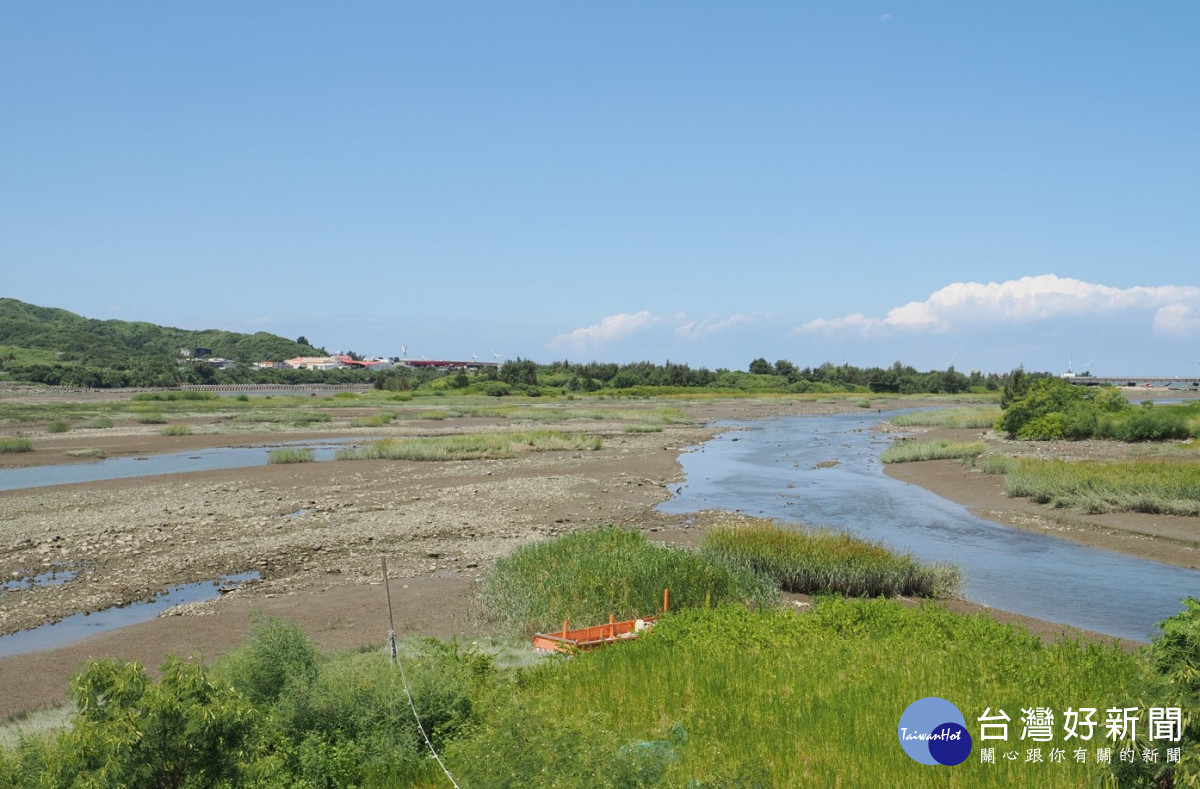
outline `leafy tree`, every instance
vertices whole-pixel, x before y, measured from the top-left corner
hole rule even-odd
[[[750,364],[748,370],[750,374],[765,375],[771,375],[775,374],[775,367],[770,364],[765,358],[760,357],[753,360]]]

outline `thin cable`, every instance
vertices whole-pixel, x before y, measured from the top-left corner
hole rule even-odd
[[[431,753],[455,789],[461,789],[433,746],[420,719],[405,676],[402,663],[398,655],[393,652],[396,664],[399,668],[404,689],[411,709],[421,734]],[[390,637],[394,645],[395,634],[392,630]]]

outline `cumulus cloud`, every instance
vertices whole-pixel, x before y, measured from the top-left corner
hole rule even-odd
[[[1192,286],[1167,286],[1119,288],[1046,274],[997,283],[958,282],[945,286],[922,301],[915,301],[893,308],[883,318],[855,314],[833,319],[819,318],[796,328],[800,333],[856,333],[868,338],[898,333],[946,332],[966,324],[989,323],[1030,323],[1058,317],[1103,316],[1119,313],[1153,312],[1153,328],[1160,333],[1181,337],[1200,332],[1200,288]]]
[[[621,313],[605,317],[598,323],[555,336],[549,344],[552,349],[567,349],[577,352],[581,352],[609,342],[626,338],[649,327],[663,322],[665,318],[645,310],[635,313]]]

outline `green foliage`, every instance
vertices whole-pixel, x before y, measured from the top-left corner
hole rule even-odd
[[[52,420],[47,424],[45,429],[47,433],[64,433],[70,431],[70,424],[64,420]]]
[[[664,588],[670,590],[671,609],[735,600],[773,600],[774,588],[751,573],[717,565],[692,552],[652,545],[638,532],[609,526],[526,546],[498,560],[494,569],[485,579],[478,597],[487,615],[514,631],[525,633],[559,628],[564,620],[584,625],[606,622],[610,614],[622,619],[652,614],[661,608]]]
[[[172,656],[163,664],[161,680],[153,681],[139,664],[112,661],[90,662],[85,671],[72,680],[71,693],[78,710],[73,727],[57,742],[55,765],[49,765],[51,785],[88,785],[156,789],[214,786],[238,781],[244,772],[260,715],[245,698],[225,684],[213,681],[207,668]]]
[[[170,425],[162,429],[161,434],[165,436],[186,436],[192,434],[192,429],[187,425],[177,424],[175,425]]]
[[[1025,440],[1083,439],[1095,436],[1125,440],[1149,440],[1153,437],[1186,437],[1189,433],[1187,415],[1178,409],[1144,409],[1140,412],[1130,406],[1114,387],[1080,387],[1058,378],[1042,377],[1031,380],[1026,386],[1024,394],[1009,401],[996,424],[997,429],[1006,432],[1010,438]]]
[[[294,624],[273,617],[261,620],[257,623],[248,644],[225,655],[218,665],[218,669],[233,687],[258,706],[274,704],[287,690],[298,691],[311,686],[317,677],[320,659],[316,645]]]
[[[848,534],[829,530],[812,531],[784,528],[769,521],[747,525],[714,527],[705,537],[701,545],[701,554],[715,563],[765,576],[784,591],[805,593],[832,592],[853,596],[910,595],[933,597],[954,594],[961,581],[961,573],[953,567],[925,565],[909,555],[897,555],[881,544],[868,542]]]
[[[33,447],[32,442],[28,439],[24,438],[4,437],[0,437],[0,454],[21,453],[32,451]]]
[[[96,417],[91,419],[80,422],[76,427],[83,429],[107,429],[112,428],[114,423],[111,418],[105,417]]]
[[[503,397],[509,395],[511,391],[511,386],[503,382],[495,381],[487,384],[483,392],[488,396],[493,397]]]

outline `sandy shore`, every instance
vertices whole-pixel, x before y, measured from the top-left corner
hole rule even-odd
[[[672,544],[695,544],[708,519],[665,515],[654,510],[680,478],[679,453],[713,435],[707,427],[667,426],[662,433],[625,433],[620,424],[590,420],[553,424],[554,429],[584,431],[605,439],[600,451],[528,452],[509,459],[429,463],[368,461],[254,467],[0,493],[0,577],[20,576],[51,567],[70,568],[78,574],[70,583],[6,592],[0,604],[0,632],[7,633],[77,613],[130,603],[172,586],[255,569],[263,579],[213,601],[189,606],[166,616],[55,649],[0,659],[0,719],[62,702],[69,678],[90,657],[133,659],[154,667],[171,653],[211,658],[243,640],[254,617],[264,613],[296,621],[324,648],[343,648],[384,642],[388,628],[379,559],[389,562],[398,633],[474,639],[486,634],[473,610],[472,589],[490,562],[529,542],[610,523],[641,528],[653,538]],[[1156,530],[1131,519],[1100,526],[1071,523],[997,493],[997,481],[940,461],[895,467],[888,472],[967,505],[979,515],[1023,528],[1042,529],[1148,558],[1195,556],[1195,543],[1180,544],[1196,523],[1166,524]],[[110,457],[331,435],[330,431],[288,434],[164,436],[132,427],[122,433],[54,438],[13,463],[60,462],[67,447],[104,440]],[[783,413],[817,413],[845,409],[843,404],[766,400],[702,402],[685,406],[698,426],[720,418],[755,419]],[[503,420],[470,419],[406,424],[374,432],[408,434],[515,428]],[[1051,637],[1065,628],[957,601],[945,602],[960,611],[983,611]]]

